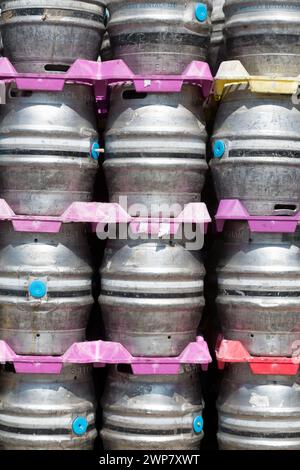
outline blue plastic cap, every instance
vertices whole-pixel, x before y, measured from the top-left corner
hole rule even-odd
[[[222,158],[224,154],[226,149],[225,144],[223,141],[219,140],[215,142],[213,148],[213,153],[215,158]]]
[[[193,428],[195,433],[201,433],[203,429],[204,425],[204,422],[202,416],[197,416],[194,420],[193,424]]]
[[[197,19],[199,22],[203,22],[206,21],[208,15],[207,12],[207,6],[203,3],[198,3],[196,6],[195,11],[195,15]]]
[[[98,150],[100,149],[100,146],[98,142],[94,142],[91,147],[91,156],[94,160],[98,160],[99,158],[99,154]]]
[[[45,296],[47,292],[47,288],[46,283],[40,280],[35,280],[31,282],[29,286],[29,294],[33,297],[39,299]]]
[[[88,427],[88,423],[86,418],[84,417],[80,417],[80,416],[76,418],[75,418],[72,424],[72,429],[75,434],[79,436],[80,436],[86,433]]]

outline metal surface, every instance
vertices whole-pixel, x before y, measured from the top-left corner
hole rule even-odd
[[[166,240],[130,240],[126,241],[110,240],[107,246],[101,270],[102,291],[99,299],[103,315],[107,339],[120,342],[127,348],[132,355],[143,356],[175,356],[181,353],[188,344],[195,339],[204,304],[203,287],[204,268],[198,257],[198,253],[185,250],[182,245]]]
[[[218,296],[216,300],[219,317],[225,339],[241,341],[251,355],[258,356],[293,356],[300,345],[299,341],[300,335],[300,230],[293,234],[250,233],[247,222],[227,222],[225,226],[224,239],[214,250],[216,258],[219,256],[217,272],[218,282]]]
[[[206,60],[209,43],[210,27],[211,1],[205,0],[201,3],[207,6],[207,19],[199,21],[196,16],[196,8],[200,2],[179,0],[172,2],[168,0],[162,0],[158,3],[141,0],[107,0],[107,5],[110,15],[107,27],[110,36],[113,55],[117,59],[123,59],[127,64],[136,73],[180,74],[192,60]]]
[[[58,355],[63,353],[75,342],[84,340],[88,318],[93,301],[91,293],[91,285],[92,269],[89,263],[89,251],[83,228],[79,225],[65,225],[59,234],[45,234],[14,232],[9,222],[0,224],[0,338],[6,341],[17,354],[41,354]]]
[[[223,31],[225,19],[223,8],[225,0],[212,0],[213,8],[211,20],[212,26],[211,36],[209,49],[208,60],[210,66],[213,74],[217,72],[219,66],[222,61],[226,60],[226,56],[224,38]]]
[[[251,215],[292,215],[300,210],[300,188],[299,184],[300,174],[300,141],[299,137],[300,117],[300,109],[299,104],[293,104],[291,95],[275,95],[250,92],[248,85],[236,85],[226,89],[217,114],[214,128],[212,141],[214,146],[221,142],[222,147],[215,148],[215,153],[219,158],[211,159],[211,165],[218,199],[239,199]]]
[[[202,399],[197,367],[185,366],[179,375],[170,376],[135,376],[129,373],[118,371],[116,367],[111,368],[102,400],[103,414],[103,427],[101,433],[105,449],[113,450],[198,450],[203,436],[203,432],[196,433],[193,428],[193,423],[197,415],[201,417],[204,404]]]
[[[105,32],[102,43],[100,53],[102,63],[104,61],[112,60],[113,58],[111,48],[110,40],[108,32]]]
[[[300,450],[300,391],[299,376],[252,375],[248,365],[231,365],[227,370],[224,377],[218,401],[219,419],[219,428],[218,439],[221,450]]]
[[[251,74],[269,75],[274,74],[288,76],[299,76],[300,58],[299,28],[300,24],[300,5],[298,0],[250,0],[246,2],[242,0],[226,0],[224,9],[225,15],[225,25],[224,32],[227,49],[228,59],[239,59]]]
[[[2,371],[0,377],[0,449],[5,450],[92,450],[97,433],[95,426],[95,412],[94,393],[92,381],[91,370],[88,366],[71,365],[65,367],[60,375],[25,375]],[[88,426],[86,432],[83,432],[86,422]]]
[[[1,28],[4,50],[4,55],[10,59],[18,71],[26,72],[65,71],[77,58],[96,60],[98,56],[105,28],[103,23],[104,19],[104,2],[96,0],[64,0],[63,4],[58,0],[9,0],[0,2],[1,14]]]
[[[187,203],[200,201],[207,168],[206,157],[206,144],[207,136],[205,126],[205,121],[202,109],[203,100],[200,89],[194,86],[184,86],[181,93],[136,93],[131,86],[125,85],[112,88],[111,103],[105,137],[106,158],[104,168],[111,202],[119,202],[120,196],[127,196],[128,209],[133,204],[143,204],[150,210],[152,205],[152,216],[164,211],[164,207],[179,203],[182,207]],[[137,215],[132,211],[128,210],[133,215]]]
[[[97,161],[93,160],[90,155],[91,143],[98,140],[94,110],[94,99],[92,91],[89,87],[72,85],[66,85],[63,92],[41,92],[19,91],[14,88],[8,88],[6,105],[0,107],[0,197],[5,198],[15,213],[24,214],[47,215],[60,215],[73,201],[87,201],[91,200],[94,181],[98,166]]]

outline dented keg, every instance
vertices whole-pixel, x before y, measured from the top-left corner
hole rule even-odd
[[[91,367],[78,365],[69,365],[64,367],[60,375],[36,374],[17,374],[13,372],[5,371],[0,372],[0,449],[5,450],[92,450],[97,433],[95,426],[95,402],[91,371]]]
[[[5,56],[9,58],[18,72],[65,72],[77,58],[83,59],[96,60],[99,54],[103,34],[105,30],[104,24],[104,2],[97,0],[64,0],[63,4],[58,0],[35,0],[28,2],[28,0],[9,0],[0,2],[1,14],[1,29]]]
[[[14,232],[9,223],[1,223],[0,228],[0,339],[5,340],[12,349],[18,354],[51,355],[61,355],[75,342],[84,341],[88,318],[93,302],[91,291],[92,268],[89,263],[89,251],[83,227],[78,224],[64,225],[59,234],[44,233]]]
[[[213,145],[214,157],[211,161],[211,166],[218,199],[239,199],[251,215],[291,215],[300,210],[300,187],[299,183],[300,175],[300,140],[299,136],[300,118],[300,105],[289,95],[252,93],[246,84],[227,87],[218,111],[213,132]]]
[[[299,376],[275,375],[256,375],[252,374],[248,364],[229,365],[225,373],[218,401],[219,421],[218,439],[221,450],[300,450],[300,389]]]
[[[217,308],[225,339],[240,341],[253,356],[291,356],[295,353],[300,337],[300,233],[299,229],[295,234],[263,233],[251,233],[247,222],[228,222],[225,226],[222,242],[219,242],[215,255],[218,259],[217,275],[218,285]]]
[[[201,394],[198,370],[195,366],[184,366],[178,375],[148,375],[136,376],[129,372],[125,372],[126,368],[111,367],[102,401],[103,413],[103,427],[101,433],[105,450],[198,450],[203,436],[201,418],[204,405]]]
[[[298,0],[251,0],[247,1],[241,0],[226,0],[224,8],[225,16],[225,25],[224,32],[228,58],[241,61],[250,74],[267,75],[295,76],[299,75],[300,59],[300,4]]]
[[[129,350],[132,355],[143,356],[178,356],[190,342],[195,341],[204,303],[203,288],[204,268],[196,251],[187,251],[181,244],[166,240],[139,240],[109,240],[107,246],[101,270],[101,284],[102,288],[99,301],[103,315],[107,340],[120,342]]]
[[[6,105],[0,107],[0,197],[5,198],[15,213],[24,214],[49,215],[61,215],[72,202],[91,200],[94,181],[98,167],[97,161],[91,157],[91,145],[98,139],[94,109],[94,97],[91,89],[86,86],[67,85],[62,92],[42,92],[20,91],[12,87],[8,88]]]
[[[216,73],[222,61],[226,60],[225,44],[224,39],[223,31],[225,19],[223,8],[225,0],[212,0],[213,8],[212,15],[211,19],[212,27],[209,50],[208,59],[209,64],[214,75]]]
[[[106,3],[109,10],[110,16],[107,26],[111,41],[112,52],[115,59],[123,59],[132,70],[137,73],[180,74],[194,60],[206,60],[210,34],[210,26],[211,4],[210,0],[206,0],[202,2],[178,0],[171,2],[167,0],[162,0],[158,2],[151,2],[144,0],[108,0]]]
[[[155,216],[176,204],[180,206],[182,211],[185,204],[200,201],[207,169],[206,156],[206,144],[207,136],[205,126],[205,121],[202,109],[203,99],[200,88],[193,86],[184,86],[181,93],[137,93],[130,85],[114,86],[111,95],[111,103],[105,137],[106,158],[104,166],[111,201],[120,203],[120,196],[126,196],[128,208],[134,204],[143,204]]]

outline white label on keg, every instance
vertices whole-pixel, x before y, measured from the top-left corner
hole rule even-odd
[[[253,407],[269,407],[270,405],[268,396],[266,396],[260,395],[256,393],[252,393],[249,402]]]

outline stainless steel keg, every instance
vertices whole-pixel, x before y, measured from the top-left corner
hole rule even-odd
[[[4,51],[4,55],[9,58],[18,72],[65,72],[76,59],[96,60],[99,54],[102,38],[105,30],[104,23],[104,2],[97,0],[64,0],[63,4],[58,0],[6,0],[0,1],[1,15],[1,29]]]
[[[137,73],[179,74],[194,60],[206,60],[210,34],[210,17],[212,8],[210,0],[205,0],[201,2],[178,0],[174,1],[164,0],[157,2],[151,2],[144,0],[107,0],[107,5],[110,15],[107,27],[110,36],[113,55],[115,59],[123,59],[132,70]]]
[[[176,215],[183,210],[185,204],[200,201],[207,169],[206,156],[206,144],[207,138],[204,115],[202,110],[203,98],[200,89],[194,86],[184,86],[181,93],[136,93],[132,87],[125,85],[113,87],[105,137],[106,157],[104,167],[111,201],[120,203],[120,196],[126,197],[126,202],[129,212],[136,216],[135,204],[142,204],[154,217],[171,209]]]
[[[92,268],[90,264],[89,253],[84,228],[78,224],[64,225],[59,234],[19,232],[14,232],[10,223],[1,223],[0,228],[0,339],[5,340],[14,351],[19,354],[50,355],[62,355],[74,342],[85,341],[85,331],[93,300],[91,289]]]
[[[215,157],[210,162],[218,199],[239,199],[250,213],[254,215],[292,215],[300,210],[300,188],[299,184],[300,172],[300,140],[299,136],[300,116],[300,109],[298,101],[293,99],[291,95],[252,93],[246,84],[227,86],[217,114],[213,133],[212,142]]]
[[[0,449],[5,450],[92,450],[97,433],[95,426],[95,399],[90,366],[66,365],[60,375],[34,374],[18,374],[3,370],[0,375]]]
[[[229,366],[225,373],[218,401],[219,421],[218,439],[221,450],[300,450],[300,395],[299,376],[257,375],[252,374],[248,364],[236,364]]]
[[[197,367],[192,366],[184,366],[179,375],[158,375],[150,376],[146,375],[136,376],[112,366],[108,377],[105,391],[102,398],[103,416],[103,424],[101,436],[106,450],[199,450],[201,440],[203,436],[202,426],[198,427],[198,423],[202,422],[202,412],[204,404],[202,399]]]
[[[299,230],[294,234],[258,233],[251,233],[248,226],[247,222],[228,222],[225,226],[223,240],[216,245],[214,250],[217,261],[218,294],[216,301],[219,317],[225,339],[241,341],[250,354],[257,356],[294,356],[300,337],[300,234]]]
[[[228,58],[241,61],[250,74],[263,75],[294,76],[299,75],[300,55],[299,27],[300,23],[300,5],[298,0],[251,0],[247,1],[241,0],[226,0],[224,8],[225,16],[225,25],[224,32]]]
[[[92,89],[86,86],[66,85],[64,91],[58,92],[42,92],[20,91],[12,87],[7,88],[7,105],[1,106],[0,113],[0,197],[5,198],[15,213],[24,214],[47,215],[60,215],[73,201],[91,201],[94,181],[98,167],[98,162],[91,157],[91,145],[98,140],[94,104],[94,98]]]
[[[121,342],[133,355],[142,356],[178,356],[188,344],[196,339],[197,331],[204,305],[203,288],[204,268],[196,251],[192,252],[188,251],[180,244],[173,241],[160,239],[150,240],[109,240],[107,246],[101,270],[101,292],[99,300],[103,315],[107,340]]]

